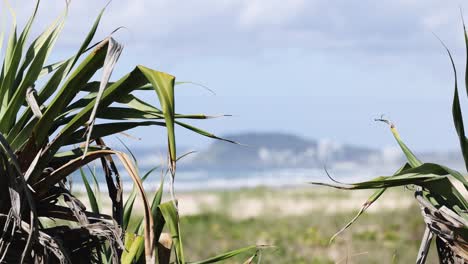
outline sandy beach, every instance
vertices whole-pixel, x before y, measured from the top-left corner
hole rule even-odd
[[[316,212],[323,214],[332,215],[339,213],[348,213],[357,211],[373,192],[367,190],[359,191],[346,191],[320,187],[313,187],[307,188],[299,187],[282,189],[274,188],[258,188],[220,191],[200,191],[175,193],[178,201],[179,212],[181,216],[191,216],[209,212],[222,212],[237,220],[259,217],[266,215],[274,215],[278,217],[298,216]],[[370,213],[405,209],[415,204],[411,192],[403,190],[389,190],[366,211]],[[103,204],[102,211],[110,213],[110,201],[104,192],[101,196]],[[141,212],[142,208],[141,200],[137,198],[134,207],[134,212]],[[163,195],[163,201],[171,200],[168,192]],[[124,196],[124,200],[129,196],[128,191]],[[89,207],[89,203],[85,202],[85,206]]]
[[[176,195],[179,202],[179,209],[182,216],[194,215],[206,212],[217,212],[221,211],[226,212],[235,219],[244,219],[258,217],[272,214],[283,217],[303,215],[315,212],[331,215],[338,213],[344,213],[353,212],[359,209],[372,193],[368,191],[340,191],[323,188],[314,188],[309,188],[289,189],[282,191],[275,189],[269,192],[264,190],[260,191],[256,194],[254,189],[246,192],[231,192],[231,196],[228,202],[223,201],[223,194],[221,191],[204,193],[200,192],[187,193],[183,193]],[[368,211],[370,213],[392,210],[398,210],[405,209],[414,204],[411,193],[408,190],[407,195],[401,195],[401,192],[389,191],[384,197],[371,206]],[[314,197],[310,197],[312,193]]]

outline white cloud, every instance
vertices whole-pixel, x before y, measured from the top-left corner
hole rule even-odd
[[[158,56],[174,55],[183,56],[245,56],[249,57],[271,51],[282,52],[286,49],[294,49],[334,54],[339,51],[379,54],[401,54],[406,52],[421,53],[438,45],[431,32],[438,33],[443,40],[460,40],[460,21],[458,4],[437,1],[411,0],[354,1],[298,0],[186,0],[182,1],[156,0],[114,0],[109,4],[98,31],[98,38],[102,38],[120,26],[125,26],[127,30],[121,30],[117,36],[127,48],[144,54],[153,53]],[[87,33],[97,14],[108,1],[73,0],[67,24],[58,46],[65,50],[76,48]],[[37,27],[34,32],[37,33],[61,11],[64,5],[63,1],[42,1]],[[20,0],[13,3],[18,11],[18,16],[25,20],[35,2],[30,0]]]
[[[305,0],[291,0],[287,1],[277,0],[252,0],[248,1],[245,1],[243,6],[239,15],[240,23],[244,27],[249,29],[267,25],[280,26],[290,22],[295,18],[302,15],[302,13],[307,4]]]

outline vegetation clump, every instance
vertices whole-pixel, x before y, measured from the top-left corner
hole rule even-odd
[[[432,240],[435,239],[437,249],[441,263],[465,263],[468,259],[468,182],[463,174],[455,170],[442,165],[422,162],[401,139],[395,125],[388,120],[381,118],[376,120],[388,124],[393,135],[407,159],[406,163],[391,176],[381,176],[367,181],[351,184],[341,183],[330,177],[333,183],[314,182],[313,184],[324,185],[346,190],[367,189],[376,189],[372,196],[365,202],[356,216],[342,229],[332,237],[331,242],[339,234],[355,222],[359,216],[377,200],[389,188],[403,186],[414,191],[414,195],[421,208],[421,212],[426,226],[417,258],[416,263],[425,263]],[[452,109],[454,124],[458,136],[462,154],[467,169],[468,171],[468,139],[466,135],[460,103],[457,74],[456,68],[450,51],[444,46],[448,53],[454,73],[455,82]],[[465,87],[468,92],[468,58],[467,60],[465,78]],[[468,57],[468,36],[464,25],[465,43]]]
[[[68,58],[51,64],[46,63],[64,27],[68,12],[68,1],[62,14],[27,46],[29,37],[40,4],[38,0],[32,14],[21,32],[17,32],[16,17],[11,7],[12,25],[7,37],[0,74],[0,227],[0,263],[146,263],[186,263],[175,196],[168,202],[162,204],[163,182],[153,199],[149,200],[142,183],[136,164],[126,153],[114,150],[105,144],[103,138],[138,127],[147,126],[164,127],[167,132],[168,164],[163,174],[168,174],[172,184],[176,173],[176,163],[179,158],[176,154],[175,125],[204,136],[218,138],[212,134],[190,125],[183,120],[210,118],[202,114],[181,114],[176,112],[174,88],[177,84],[174,76],[140,65],[115,81],[110,81],[110,77],[124,47],[110,36],[93,43],[104,9],[100,13],[75,54]],[[91,207],[91,211],[85,207],[82,200],[71,192],[70,183],[71,175],[94,161],[99,162],[105,176],[107,192],[112,205],[111,215],[101,212],[97,198],[88,181],[86,175],[82,174]],[[122,175],[116,164],[117,159],[134,182],[134,189],[127,200],[123,199]],[[213,263],[236,255],[240,252],[250,251],[253,255],[257,248],[253,246],[224,254],[199,263]],[[131,219],[133,205],[139,195],[144,207],[142,219]],[[158,99],[159,107],[142,99],[150,98],[151,94]],[[0,41],[2,45],[5,31],[0,33]],[[93,80],[99,74],[99,81]]]

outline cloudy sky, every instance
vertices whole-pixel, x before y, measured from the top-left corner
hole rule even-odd
[[[393,145],[391,135],[382,124],[375,123],[373,119],[383,114],[395,122],[409,145],[418,150],[443,149],[455,149],[457,142],[451,119],[451,101],[453,93],[453,78],[448,57],[433,33],[443,39],[453,52],[462,76],[465,57],[460,12],[460,6],[468,18],[468,6],[456,1],[408,0],[337,0],[333,1],[317,0],[179,0],[114,0],[109,4],[98,32],[98,37],[102,38],[120,26],[126,26],[114,36],[126,46],[113,77],[124,74],[138,63],[173,74],[181,81],[191,81],[201,83],[216,91],[215,96],[202,89],[190,85],[177,87],[177,107],[179,112],[219,114],[232,114],[232,117],[196,123],[204,128],[221,135],[246,131],[273,131],[288,132],[311,138],[326,138],[342,142],[377,147]],[[107,1],[72,0],[69,18],[63,35],[58,44],[54,58],[68,56],[78,47],[97,14]],[[35,31],[38,32],[60,12],[65,2],[49,0],[42,3]],[[178,129],[179,143],[186,145],[201,146],[210,142]],[[34,1],[13,1],[20,20],[25,19]],[[147,140],[159,139],[150,135],[158,128],[133,131],[138,136]]]

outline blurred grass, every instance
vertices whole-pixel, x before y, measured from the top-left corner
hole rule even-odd
[[[184,234],[184,250],[190,261],[205,259],[218,253],[253,244],[268,244],[276,247],[263,250],[261,263],[299,263],[325,264],[332,263],[414,263],[424,229],[423,219],[415,216],[420,213],[420,208],[413,199],[409,191],[402,188],[390,189],[383,195],[387,197],[377,202],[349,229],[343,233],[329,246],[329,239],[354,216],[372,191],[367,190],[353,191],[343,191],[319,187],[283,188],[259,188],[222,191],[197,191],[178,194],[181,217],[181,227]],[[232,264],[243,262],[251,256],[241,255],[222,263]],[[431,251],[427,263],[438,263],[435,251]],[[134,214],[130,221],[136,221],[141,215]],[[194,205],[197,208],[186,208]],[[303,203],[310,204],[307,208]]]
[[[355,204],[355,210],[342,213],[328,214],[306,211],[302,214],[286,215],[265,212],[254,217],[238,219],[231,216],[237,213],[229,211],[233,203],[246,196],[262,199],[275,197],[280,198],[309,197],[314,192],[259,188],[257,189],[243,190],[215,193],[221,196],[223,210],[215,212],[209,208],[203,209],[199,214],[181,217],[181,225],[185,235],[185,249],[188,255],[195,259],[202,259],[219,252],[249,244],[273,244],[275,248],[265,250],[262,255],[262,263],[405,263],[414,263],[424,228],[422,219],[414,217],[415,213],[419,213],[419,207],[414,203],[410,207],[396,210],[384,210],[377,213],[366,214],[348,231],[344,233],[329,247],[328,242],[330,237],[353,217],[359,208],[360,204]],[[328,192],[331,207],[337,198],[335,192]],[[245,256],[224,263],[241,263],[249,256]],[[437,263],[436,255],[430,255],[427,263]],[[337,199],[347,199],[348,192],[340,192],[346,194]]]

